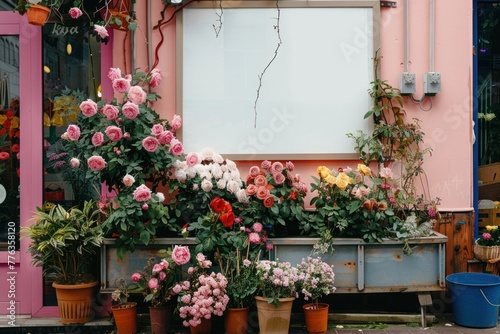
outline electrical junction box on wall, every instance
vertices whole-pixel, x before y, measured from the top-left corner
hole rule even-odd
[[[423,83],[424,81],[424,94],[429,95],[434,95],[440,92],[441,82],[441,77],[440,73],[436,72],[429,72],[424,74]]]
[[[402,94],[411,94],[415,93],[416,89],[416,78],[415,74],[406,72],[403,72],[400,76],[400,84],[399,86],[401,95]]]

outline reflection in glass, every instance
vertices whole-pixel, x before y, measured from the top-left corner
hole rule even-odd
[[[20,210],[19,189],[20,182],[19,173],[20,132],[19,87],[19,36],[0,36],[0,250],[5,250],[9,246],[15,245],[19,250],[18,238]]]

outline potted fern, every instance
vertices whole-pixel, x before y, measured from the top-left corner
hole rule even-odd
[[[66,324],[77,323],[84,323],[90,320],[91,303],[95,288],[99,284],[94,276],[89,273],[89,265],[100,246],[103,238],[103,233],[101,227],[98,223],[99,213],[95,201],[86,201],[81,209],[77,207],[73,207],[67,210],[62,206],[48,203],[41,207],[36,207],[36,212],[30,221],[34,222],[30,227],[22,227],[22,238],[32,239],[27,251],[32,255],[32,264],[43,268],[44,275],[54,275],[55,279],[53,285],[55,289],[62,323]],[[83,292],[83,296],[77,298],[79,290]]]

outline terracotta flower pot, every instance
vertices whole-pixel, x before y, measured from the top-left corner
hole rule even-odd
[[[91,283],[68,285],[53,283],[52,285],[56,290],[56,296],[62,324],[80,324],[88,322],[90,320],[93,296],[95,292],[95,288],[99,283],[96,281]]]
[[[326,333],[328,326],[328,318],[329,304],[323,303],[319,303],[317,304],[313,303],[303,305],[304,316],[305,316],[306,329],[308,333]]]
[[[50,8],[40,5],[36,4],[30,6],[27,11],[27,15],[28,23],[39,26],[44,26],[44,25],[47,20],[50,13]]]
[[[170,304],[169,306],[157,307],[149,307],[150,319],[151,330],[151,334],[166,334],[169,332],[171,320],[172,312],[172,307]]]
[[[115,322],[116,327],[119,334],[135,334],[137,331],[137,303],[133,302],[128,302],[128,303],[116,305],[112,306],[112,311]]]
[[[193,334],[209,334],[211,333],[212,325],[212,318],[208,319],[205,319],[203,318],[198,326],[190,326],[190,333]]]
[[[246,334],[248,329],[248,314],[249,308],[248,307],[244,308],[227,308],[224,313],[224,317],[225,333],[228,334]]]
[[[256,296],[256,304],[258,313],[259,331],[260,334],[267,334],[271,333],[276,334],[288,334],[290,322],[292,305],[295,298],[280,298],[278,307],[274,306],[274,304],[267,302],[267,298]]]

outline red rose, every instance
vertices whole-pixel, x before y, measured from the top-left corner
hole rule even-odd
[[[232,227],[235,217],[233,212],[232,211],[228,211],[230,212],[225,213],[220,216],[220,219],[224,227]]]
[[[274,204],[274,198],[273,196],[269,196],[263,200],[263,203],[266,208],[271,208]]]
[[[210,206],[215,213],[220,213],[224,210],[226,205],[224,200],[218,197],[216,197],[211,201]]]

